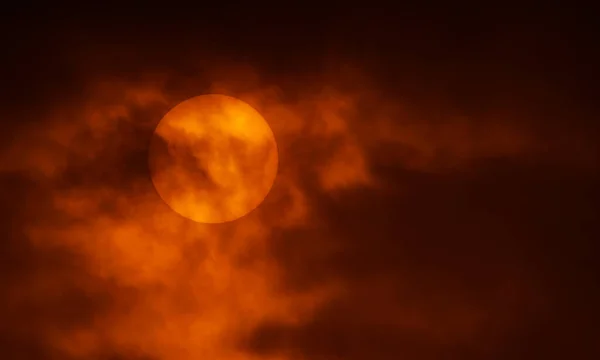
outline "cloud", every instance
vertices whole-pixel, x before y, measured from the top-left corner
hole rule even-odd
[[[590,287],[597,192],[594,186],[591,146],[583,135],[577,151],[561,147],[555,132],[540,137],[537,127],[521,115],[490,112],[476,117],[449,111],[443,116],[429,116],[387,92],[364,69],[348,66],[312,78],[278,82],[248,64],[218,64],[205,61],[192,76],[175,76],[172,71],[148,70],[148,77],[108,79],[83,72],[84,93],[75,100],[47,104],[2,144],[0,155],[2,187],[2,232],[9,235],[2,244],[2,318],[0,348],[12,359],[66,359],[347,359],[522,358],[570,354],[577,341],[584,350],[588,323],[582,318],[594,312]],[[260,207],[239,221],[215,226],[192,223],[171,211],[154,190],[147,169],[147,149],[154,128],[166,111],[184,99],[208,91],[239,97],[257,109],[270,124],[278,143],[280,170],[271,192]]]

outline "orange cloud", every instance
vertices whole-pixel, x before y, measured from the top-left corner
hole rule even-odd
[[[47,331],[52,345],[74,358],[93,356],[106,347],[150,354],[164,360],[209,359],[251,359],[255,357],[237,345],[265,320],[293,324],[306,322],[321,306],[343,290],[343,283],[333,279],[305,292],[287,292],[282,289],[286,271],[270,252],[271,235],[278,229],[297,229],[314,226],[318,212],[311,201],[310,186],[316,186],[323,195],[354,188],[377,188],[377,177],[372,170],[372,159],[382,152],[401,160],[403,166],[434,171],[453,166],[460,166],[477,157],[514,154],[526,151],[531,141],[517,128],[510,125],[479,126],[467,118],[450,118],[441,123],[426,122],[413,118],[392,102],[375,97],[371,84],[365,84],[365,91],[346,91],[333,81],[320,91],[302,94],[297,101],[285,100],[277,87],[262,83],[259,75],[247,66],[205,75],[212,85],[208,89],[192,88],[185,90],[194,95],[208,90],[234,96],[251,104],[264,116],[275,134],[280,154],[280,168],[273,189],[261,207],[238,221],[217,226],[192,223],[172,212],[156,194],[147,172],[134,170],[126,160],[131,153],[139,153],[143,163],[149,139],[156,124],[168,109],[183,99],[166,91],[163,79],[139,83],[113,81],[91,84],[84,103],[58,104],[37,126],[22,127],[2,155],[2,171],[23,171],[33,174],[51,198],[51,208],[44,216],[58,214],[67,221],[49,222],[41,218],[27,218],[27,237],[38,249],[67,248],[77,255],[93,279],[114,284],[110,294],[113,298],[107,311],[84,328]],[[428,311],[409,311],[411,315],[381,310],[392,305],[380,304],[370,309],[380,321],[400,322],[404,326],[438,332],[442,336],[457,336],[457,326],[472,332],[482,315],[468,310],[451,316],[447,330],[425,315]],[[56,289],[44,288],[21,296],[52,297]],[[287,355],[273,355],[273,359],[288,359]],[[365,106],[375,110],[365,113],[359,109]]]

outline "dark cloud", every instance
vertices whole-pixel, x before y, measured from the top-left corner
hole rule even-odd
[[[595,185],[597,178],[550,164],[531,163],[527,164],[499,159],[486,161],[465,171],[443,175],[409,172],[398,169],[384,169],[382,174],[397,191],[381,193],[369,191],[348,193],[339,200],[319,199],[321,221],[326,227],[304,232],[284,233],[273,242],[273,252],[287,270],[286,286],[292,291],[336,279],[344,283],[347,291],[319,311],[310,321],[298,326],[265,322],[257,330],[246,346],[261,354],[287,352],[315,358],[365,359],[374,357],[382,359],[476,358],[480,359],[513,358],[562,358],[574,353],[587,358],[598,351],[596,341],[588,336],[593,331],[598,314],[596,307],[600,294],[596,283],[598,268],[595,262],[599,192]],[[338,243],[334,251],[326,251],[331,240]]]

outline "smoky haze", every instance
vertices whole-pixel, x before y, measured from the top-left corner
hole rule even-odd
[[[4,130],[0,136],[0,351],[6,359],[128,360],[249,359],[594,359],[598,357],[598,219],[597,126],[592,95],[593,59],[584,15],[548,9],[532,18],[506,11],[429,14],[412,9],[397,17],[390,11],[343,9],[335,11],[235,12],[213,10],[214,15],[172,17],[126,10],[91,16],[15,11],[3,34],[10,46],[3,69]],[[184,100],[207,92],[234,96],[253,106],[268,121],[277,141],[280,169],[270,193],[256,210],[234,222],[216,225],[196,224],[174,213],[158,196],[150,178],[147,156],[153,130],[169,109]]]

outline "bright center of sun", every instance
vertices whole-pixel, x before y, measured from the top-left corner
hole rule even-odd
[[[194,97],[179,104],[167,113],[158,125],[152,138],[149,151],[149,165],[153,184],[161,198],[176,212],[187,218],[200,223],[221,223],[235,220],[247,214],[259,206],[270,190],[277,174],[278,162],[277,147],[273,133],[264,118],[253,108],[241,100],[228,96],[211,94]]]

